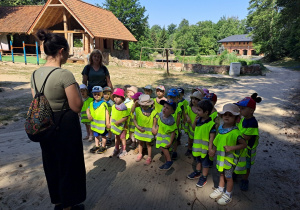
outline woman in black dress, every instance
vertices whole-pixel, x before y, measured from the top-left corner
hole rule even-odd
[[[54,209],[80,209],[84,208],[83,204],[78,205],[86,199],[86,175],[83,152],[82,137],[78,114],[80,113],[83,102],[75,79],[73,75],[70,71],[61,68],[61,65],[66,62],[69,54],[69,47],[65,38],[56,34],[50,33],[40,30],[37,34],[38,38],[43,41],[44,49],[47,56],[47,60],[45,65],[35,71],[34,76],[31,77],[31,90],[33,97],[35,94],[35,85],[39,91],[45,79],[49,72],[55,69],[48,79],[45,86],[44,93],[49,102],[54,114],[54,122],[59,128],[50,139],[43,139],[40,143],[42,151],[43,166],[48,186],[51,202],[55,205]]]

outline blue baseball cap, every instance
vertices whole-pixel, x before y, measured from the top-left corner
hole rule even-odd
[[[255,110],[256,108],[256,101],[254,100],[250,97],[245,97],[244,99],[236,103],[234,103],[235,105],[243,107],[249,107]]]
[[[205,95],[203,99],[209,100],[213,102],[216,102],[217,100],[217,95],[213,93],[209,93]]]
[[[92,93],[101,92],[103,92],[103,90],[101,86],[94,86],[92,89]]]
[[[175,97],[179,96],[179,93],[177,89],[176,88],[172,88],[168,91],[167,96],[171,96]]]
[[[177,106],[176,102],[174,100],[170,99],[166,100],[168,101],[164,100],[161,100],[160,103],[162,105],[167,104],[172,107],[174,111],[176,110]]]

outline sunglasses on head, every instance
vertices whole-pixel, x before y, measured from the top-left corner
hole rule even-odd
[[[98,93],[93,93],[94,96],[99,96],[100,95],[99,91]]]

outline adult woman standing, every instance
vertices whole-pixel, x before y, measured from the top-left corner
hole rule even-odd
[[[89,65],[85,66],[82,72],[83,78],[82,83],[86,85],[87,85],[89,92],[91,92],[92,88],[95,86],[101,86],[103,89],[105,86],[109,86],[113,91],[113,87],[110,78],[109,72],[107,68],[103,64],[103,56],[101,51],[97,49],[94,49],[90,55],[89,61]]]
[[[40,30],[37,34],[38,38],[42,41],[47,58],[46,64],[34,72],[31,78],[31,88],[32,96],[35,96],[35,85],[39,92],[48,74],[53,70],[46,83],[44,93],[49,102],[54,114],[54,121],[58,129],[52,134],[54,138],[48,139],[43,139],[40,143],[44,169],[51,201],[55,205],[55,209],[78,209],[82,205],[78,205],[86,199],[86,176],[83,152],[81,129],[77,113],[80,112],[83,103],[78,89],[78,85],[73,75],[70,71],[61,68],[61,65],[66,62],[69,54],[69,47],[65,38],[58,35]]]

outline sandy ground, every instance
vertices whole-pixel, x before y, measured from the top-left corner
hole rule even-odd
[[[268,66],[270,72],[263,76],[245,76],[236,78],[237,82],[229,86],[215,86],[209,89],[218,95],[218,102],[216,107],[220,110],[225,103],[237,101],[257,91],[263,99],[262,103],[257,105],[257,109],[255,115],[259,122],[260,132],[260,144],[258,149],[256,162],[252,169],[250,177],[250,188],[248,192],[239,191],[238,181],[235,185],[233,201],[227,207],[221,207],[213,200],[208,197],[213,190],[214,184],[213,176],[217,180],[217,172],[212,169],[209,175],[208,182],[204,188],[196,188],[196,180],[187,180],[186,175],[192,172],[193,159],[183,156],[187,147],[179,146],[179,159],[174,162],[172,169],[167,172],[158,171],[158,167],[162,164],[161,154],[154,148],[154,162],[149,166],[144,166],[143,162],[135,163],[135,156],[132,151],[122,160],[108,157],[114,148],[110,148],[104,155],[91,154],[87,151],[94,145],[86,141],[83,141],[87,176],[87,198],[85,202],[86,209],[229,209],[300,209],[300,182],[299,178],[300,170],[300,143],[299,108],[300,72],[292,71]],[[23,128],[24,120],[0,126],[0,209],[54,209],[50,201],[42,164],[39,144],[30,141],[27,137]],[[0,97],[2,101],[10,97],[30,97],[28,81],[29,76],[4,75],[0,73],[0,81],[11,81],[14,86],[8,85],[0,93]],[[222,78],[230,78],[225,75],[211,75],[211,77]],[[183,143],[187,142],[187,136],[183,135]]]

